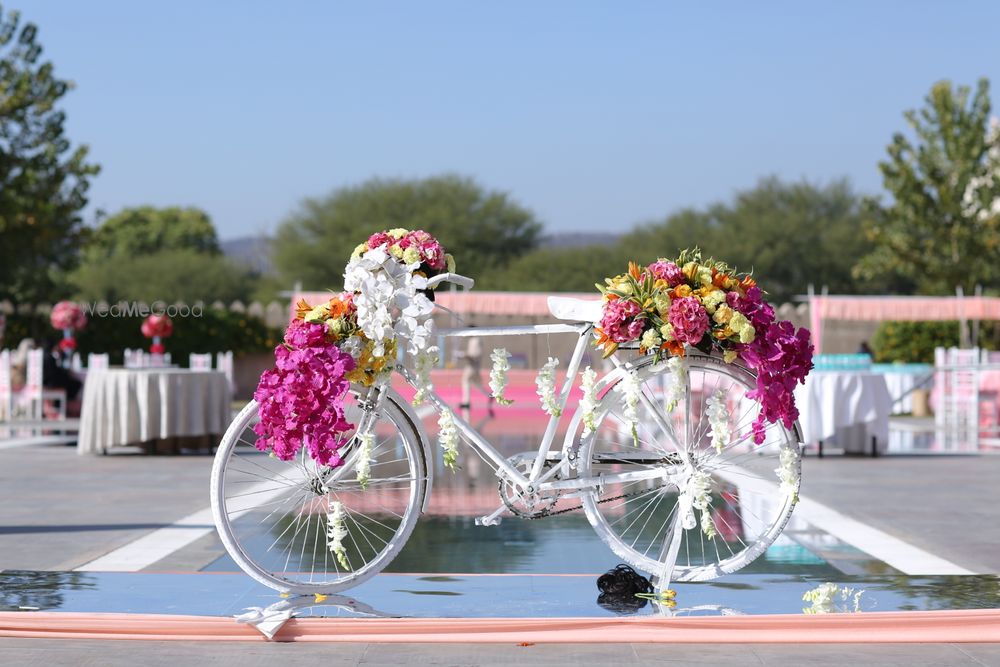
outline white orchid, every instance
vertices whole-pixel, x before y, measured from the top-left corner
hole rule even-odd
[[[782,447],[779,456],[779,466],[775,471],[780,483],[779,490],[783,493],[793,495],[793,502],[798,501],[797,494],[799,482],[799,474],[797,458],[793,447]]]
[[[491,352],[492,367],[490,373],[489,385],[493,398],[501,405],[509,405],[514,402],[504,397],[504,395],[507,384],[507,373],[510,369],[509,359],[510,355],[505,348],[496,348]]]
[[[615,390],[621,394],[623,401],[622,419],[629,428],[635,446],[639,446],[638,436],[639,414],[638,407],[641,397],[642,385],[637,370],[630,370],[625,373],[621,381],[615,386]]]
[[[369,430],[357,436],[360,445],[358,455],[356,466],[356,480],[364,491],[367,487],[370,479],[372,458],[372,451],[374,443],[374,433]]]
[[[556,395],[556,383],[555,372],[560,360],[549,356],[548,360],[539,371],[536,378],[536,392],[539,397],[542,409],[547,413],[558,418],[561,414],[561,408],[559,407]]]
[[[582,372],[581,385],[583,396],[579,404],[582,411],[582,418],[583,428],[582,437],[586,437],[595,431],[597,427],[596,418],[596,412],[598,404],[596,387],[597,383],[597,373],[589,366]]]
[[[731,438],[731,430],[726,399],[726,389],[719,388],[706,400],[706,413],[711,430],[712,443],[718,453],[721,454],[724,446]]]
[[[664,395],[664,407],[667,412],[672,412],[678,404],[686,395],[687,379],[687,369],[685,361],[682,357],[672,357],[666,362],[669,373]]]
[[[336,558],[341,567],[348,570],[350,569],[346,556],[346,550],[343,543],[348,533],[345,523],[345,511],[343,505],[340,501],[331,501],[329,507],[328,516],[327,545],[329,550]]]
[[[438,362],[439,358],[438,354],[439,350],[435,345],[419,352],[413,356],[413,384],[416,390],[412,403],[414,405],[420,405],[426,398],[433,389],[431,378],[431,371]]]
[[[458,443],[458,431],[451,411],[446,408],[442,408],[438,422],[439,430],[438,440],[439,444],[443,451],[443,459],[445,467],[449,468],[454,472],[457,468],[458,451],[457,447]]]

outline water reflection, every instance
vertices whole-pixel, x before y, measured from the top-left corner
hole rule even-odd
[[[26,611],[56,609],[62,607],[65,595],[69,592],[97,589],[97,580],[92,574],[77,572],[43,572],[9,570],[0,572],[0,611]]]

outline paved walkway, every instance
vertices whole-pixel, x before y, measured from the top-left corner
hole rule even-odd
[[[109,667],[205,665],[243,667],[314,664],[379,666],[418,665],[461,665],[465,666],[514,665],[520,666],[588,664],[595,665],[793,665],[797,667],[859,665],[916,667],[965,666],[973,667],[1000,666],[1000,644],[771,645],[605,644],[520,646],[507,644],[294,644],[101,641],[0,639],[3,666],[14,667],[54,664]]]
[[[0,453],[0,569],[72,570],[147,535],[209,506],[210,456],[163,457],[139,455],[78,457],[72,447],[51,445],[9,448]],[[977,573],[1000,573],[1000,462],[1000,456],[962,457],[912,457],[890,456],[877,459],[834,457],[804,459],[803,495],[913,545]],[[203,538],[146,568],[152,570],[198,570],[224,552],[213,530]]]

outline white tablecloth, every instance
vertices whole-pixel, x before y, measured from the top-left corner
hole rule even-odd
[[[105,453],[110,447],[178,437],[224,433],[230,419],[229,392],[225,374],[217,371],[191,371],[183,369],[104,369],[88,373],[83,395],[78,450],[82,454]]]
[[[795,390],[796,403],[800,413],[799,421],[804,442],[811,443],[837,438],[839,445],[849,452],[865,452],[870,450],[870,439],[874,436],[877,440],[879,449],[884,451],[888,443],[889,419],[892,402],[885,379],[880,373],[815,371],[807,377],[804,385],[799,385]]]

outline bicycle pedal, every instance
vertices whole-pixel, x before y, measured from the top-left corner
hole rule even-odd
[[[484,516],[480,517],[475,517],[475,526],[495,526],[499,525],[502,521],[502,517],[496,516]]]

